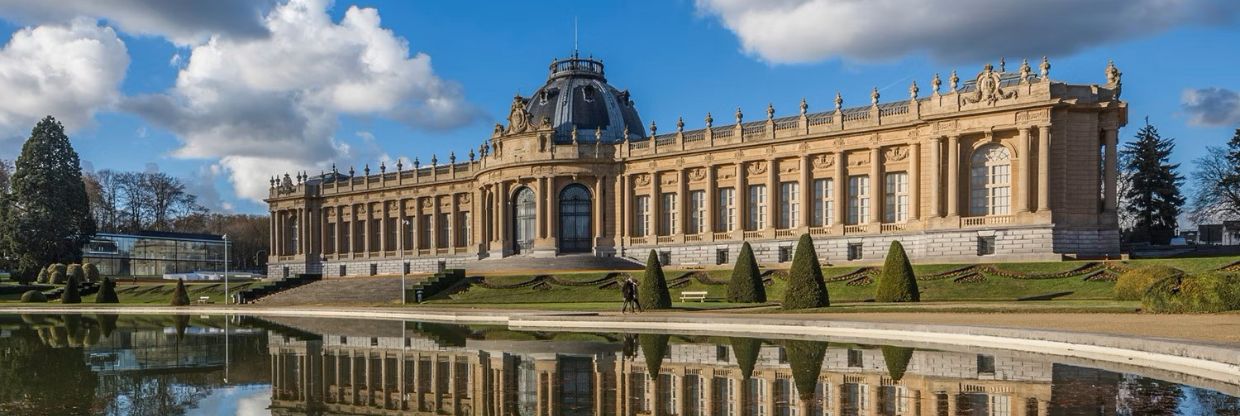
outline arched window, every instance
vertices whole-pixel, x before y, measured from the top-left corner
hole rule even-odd
[[[513,202],[514,206],[513,228],[514,234],[513,247],[515,252],[519,254],[528,253],[533,247],[533,242],[535,237],[536,217],[535,193],[528,187],[522,187],[516,194]]]
[[[997,144],[988,144],[975,149],[971,161],[971,193],[970,214],[975,216],[994,215],[1006,215],[1010,213],[1011,199],[1011,157],[1007,148]]]
[[[565,253],[578,252],[589,252],[592,246],[591,223],[591,195],[585,186],[578,184],[567,185],[559,194],[559,212],[560,218],[559,237],[560,251]]]

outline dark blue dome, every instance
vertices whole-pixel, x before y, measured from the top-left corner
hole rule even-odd
[[[630,141],[645,138],[643,126],[627,90],[619,90],[606,82],[602,62],[591,58],[580,58],[575,55],[567,59],[552,61],[548,82],[529,98],[526,109],[535,123],[540,123],[544,118],[551,120],[551,124],[557,131],[556,142],[571,142],[571,131],[576,127],[580,142],[594,142],[597,129],[601,129],[601,141],[609,143],[621,141],[627,126]]]

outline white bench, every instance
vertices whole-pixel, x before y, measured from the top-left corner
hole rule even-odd
[[[200,304],[206,304],[211,303],[210,298],[210,296],[200,296],[197,300],[196,302]]]
[[[694,300],[700,302],[704,302],[707,296],[708,291],[681,291],[680,294],[680,301],[683,302]]]

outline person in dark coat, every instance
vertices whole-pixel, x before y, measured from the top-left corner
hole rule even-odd
[[[624,301],[622,308],[622,314],[627,311],[638,312],[642,311],[637,295],[638,287],[637,282],[631,276],[620,284]]]

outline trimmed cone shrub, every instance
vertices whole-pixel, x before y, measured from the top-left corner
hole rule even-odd
[[[813,398],[820,375],[828,344],[821,341],[789,340],[784,342],[786,354],[792,374],[794,383],[802,400],[809,400]]]
[[[899,241],[893,241],[885,260],[879,279],[875,299],[879,302],[920,302],[920,296],[914,272],[906,253]]]
[[[48,300],[46,296],[42,292],[35,290],[28,290],[21,295],[20,301],[23,303],[46,303]]]
[[[1240,274],[1221,272],[1209,272],[1198,275],[1172,277],[1155,282],[1142,298],[1142,305],[1147,311],[1162,313],[1220,312],[1232,310],[1240,310]]]
[[[184,340],[185,335],[189,326],[191,318],[189,315],[179,314],[173,316],[176,333],[176,339],[178,342]]]
[[[734,267],[728,287],[727,298],[728,302],[747,303],[761,303],[766,302],[766,293],[755,256],[749,243],[744,242]]]
[[[730,339],[732,351],[739,366],[743,379],[747,379],[751,378],[759,355],[762,343],[761,339],[732,337]]]
[[[653,310],[654,309],[667,309],[671,307],[671,299],[663,270],[657,254],[655,250],[651,250],[648,259],[644,275],[639,283],[638,294],[639,300],[643,309]]]
[[[640,334],[638,341],[642,351],[646,364],[648,375],[652,380],[657,379],[661,369],[662,363],[668,352],[668,348],[670,335],[664,334]]]
[[[66,283],[67,276],[62,270],[53,269],[49,274],[48,279],[48,283],[53,284],[61,285]]]
[[[81,281],[79,277],[75,275],[71,275],[66,281],[64,291],[61,297],[61,303],[66,304],[74,304],[81,303],[80,289]]]
[[[47,269],[41,269],[38,273],[36,280],[36,282],[41,284],[45,284],[49,283],[49,275]]]
[[[119,316],[116,314],[99,314],[95,316],[99,322],[102,335],[106,338],[110,337],[112,333],[116,330],[116,326]]]
[[[1152,265],[1128,270],[1119,275],[1113,289],[1115,300],[1141,300],[1146,291],[1156,282],[1183,274],[1180,270],[1171,267],[1156,265]]]
[[[788,285],[785,292],[782,308],[787,310],[825,307],[830,306],[829,296],[811,236],[807,233],[801,236],[795,251],[791,270],[789,272]]]
[[[177,285],[172,295],[170,303],[173,306],[188,306],[190,303],[187,291],[185,287],[183,279],[178,279]]]
[[[105,278],[102,282],[98,293],[95,300],[96,303],[120,303],[115,289],[116,283],[109,278]]]
[[[880,348],[890,376],[894,381],[900,381],[907,369],[908,364],[911,359],[914,349],[909,347],[881,346]]]
[[[85,282],[100,282],[100,273],[98,267],[92,263],[82,263],[81,266],[85,275]]]
[[[86,282],[85,274],[81,265],[79,264],[71,264],[67,266],[67,270],[66,272],[67,278],[76,277],[79,284]]]

